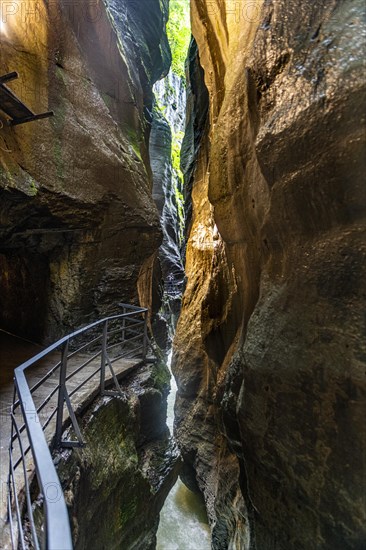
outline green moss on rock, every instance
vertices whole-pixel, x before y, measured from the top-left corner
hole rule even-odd
[[[166,391],[166,387],[170,385],[170,381],[171,375],[169,370],[166,364],[163,360],[159,360],[156,364],[153,365],[152,370],[152,375],[154,382],[155,386],[162,391]]]
[[[165,365],[159,364],[152,367],[140,367],[121,382],[126,397],[116,398],[98,398],[82,417],[80,423],[86,446],[58,458],[58,472],[66,494],[73,526],[75,549],[124,548],[154,548],[159,513],[167,494],[177,478],[178,454],[174,444],[168,437],[165,421],[167,376]]]

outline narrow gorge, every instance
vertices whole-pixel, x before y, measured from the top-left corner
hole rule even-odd
[[[365,332],[366,10],[363,0],[129,0],[19,0],[0,4],[0,336],[13,335],[43,347],[98,319],[119,317],[122,303],[148,309],[142,362],[118,376],[119,396],[91,394],[76,412],[86,444],[78,449],[58,449],[53,455],[68,512],[75,549],[177,550],[289,550],[360,550],[366,546],[366,355]],[[12,371],[5,361],[18,350],[12,339],[10,349],[1,350],[1,448],[4,461]],[[9,121],[9,90],[34,113],[54,112],[49,118],[13,126]],[[165,421],[169,389],[168,356],[176,384],[174,420]],[[178,485],[169,493],[179,475],[192,504],[187,516],[179,515]],[[2,546],[10,549],[9,519],[1,508]],[[37,518],[45,496],[31,485]],[[182,537],[173,523],[182,523],[186,531]],[[37,531],[43,536],[44,523],[37,519]],[[30,521],[23,513],[27,541]]]

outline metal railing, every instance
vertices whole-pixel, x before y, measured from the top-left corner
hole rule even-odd
[[[69,334],[14,370],[14,395],[11,410],[11,433],[9,449],[8,505],[8,518],[13,548],[59,550],[68,550],[73,548],[68,512],[64,496],[51,453],[58,448],[70,448],[84,445],[77,418],[81,398],[99,395],[120,396],[122,392],[114,366],[119,361],[138,357],[142,361],[146,361],[148,343],[147,328],[147,309],[120,303],[123,313],[105,318]],[[32,386],[28,383],[26,374],[35,366],[45,374]],[[34,521],[35,499],[39,510],[43,508],[43,521]],[[66,429],[70,435],[68,439],[62,439]],[[95,377],[99,377],[96,389]],[[68,413],[65,417],[65,405]]]

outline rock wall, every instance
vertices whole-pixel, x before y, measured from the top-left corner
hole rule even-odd
[[[166,77],[155,85],[154,89],[156,100],[150,143],[150,155],[153,174],[153,196],[160,214],[163,232],[163,240],[159,254],[164,280],[168,283],[175,284],[178,290],[182,289],[184,278],[184,271],[181,255],[181,242],[182,222],[179,218],[179,198],[176,192],[182,192],[182,184],[172,164],[172,147],[179,139],[179,134],[184,134],[185,123],[186,101],[185,85],[181,78],[170,71]]]
[[[161,348],[171,347],[171,332],[174,332],[177,318],[179,313],[185,275],[182,259],[182,247],[184,227],[184,212],[182,190],[183,185],[182,174],[178,173],[176,164],[180,162],[177,153],[184,135],[186,106],[186,95],[185,84],[181,78],[170,70],[168,75],[154,86],[155,99],[149,148],[153,178],[153,197],[159,212],[163,235],[163,240],[159,249],[159,253],[154,260],[154,296],[153,303],[157,306],[153,311],[153,330],[156,341]]]
[[[161,239],[158,214],[151,196],[152,185],[148,149],[154,82],[169,69],[170,55],[165,29],[168,7],[168,0],[129,0],[32,2],[28,0],[2,6],[1,49],[0,57],[2,73],[16,70],[21,78],[7,85],[35,112],[54,110],[53,118],[14,127],[7,127],[5,117],[1,115],[0,156],[0,281],[1,295],[0,322],[2,328],[36,340],[52,339],[70,329],[113,310],[117,301],[133,302],[137,300],[136,284],[141,267],[159,246]]]
[[[55,457],[59,475],[69,509],[75,549],[121,548],[154,550],[156,546],[156,534],[160,511],[169,491],[176,481],[180,463],[179,454],[166,426],[166,399],[169,388],[170,375],[165,366],[140,367],[121,382],[125,396],[121,398],[99,398],[83,412],[81,427],[86,444],[84,448],[64,451]]]
[[[204,493],[212,528],[214,548],[303,549],[360,549],[365,541],[365,425],[366,399],[364,325],[361,301],[365,294],[365,132],[365,76],[362,49],[365,45],[364,6],[359,0],[344,2],[334,0],[314,3],[291,0],[244,2],[193,0],[191,20],[203,72],[199,69],[194,43],[191,49],[189,131],[194,140],[186,149],[187,182],[192,186],[190,223],[186,257],[187,285],[174,346],[173,369],[178,381],[175,430],[185,461],[184,480]],[[205,116],[207,109],[205,85],[209,95],[209,116]]]

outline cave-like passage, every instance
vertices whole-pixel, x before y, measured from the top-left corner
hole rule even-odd
[[[171,66],[167,75],[155,84],[153,90],[155,95],[149,152],[153,178],[153,196],[159,212],[163,234],[163,242],[160,248],[158,261],[162,279],[160,316],[165,322],[165,340],[160,336],[159,345],[165,348],[167,341],[171,341],[180,308],[180,302],[185,279],[183,260],[185,218],[184,205],[184,176],[181,169],[181,149],[185,132],[186,112],[186,87],[185,64],[191,35],[190,22],[190,0],[172,0],[169,5],[169,19],[167,25],[167,33],[172,56]]]
[[[160,249],[159,258],[164,286],[160,314],[166,324],[165,338],[160,343],[167,348],[168,366],[170,370],[172,355],[171,345],[179,312],[184,282],[184,258],[183,260],[185,215],[184,208],[184,176],[181,169],[181,150],[185,130],[187,89],[185,65],[191,35],[190,22],[190,0],[170,0],[170,14],[167,26],[167,32],[172,54],[172,65],[167,76],[154,85],[155,98],[154,113],[150,145],[150,154],[154,184],[153,193],[159,212],[164,235],[163,243]],[[171,490],[160,513],[160,520],[157,535],[157,550],[210,550],[210,532],[203,497],[190,491],[179,478]],[[171,390],[168,397],[167,416],[167,424],[172,435],[174,420],[174,404],[177,390],[177,386],[172,374],[171,379]]]
[[[1,363],[0,375],[0,459],[1,469],[0,474],[0,482],[2,487],[5,488],[7,483],[8,473],[8,446],[10,434],[10,421],[9,412],[13,397],[13,377],[15,368],[41,351],[42,347],[27,340],[17,337],[0,329],[0,365]],[[4,528],[6,515],[7,497],[7,491],[2,490],[0,504],[0,533]]]

